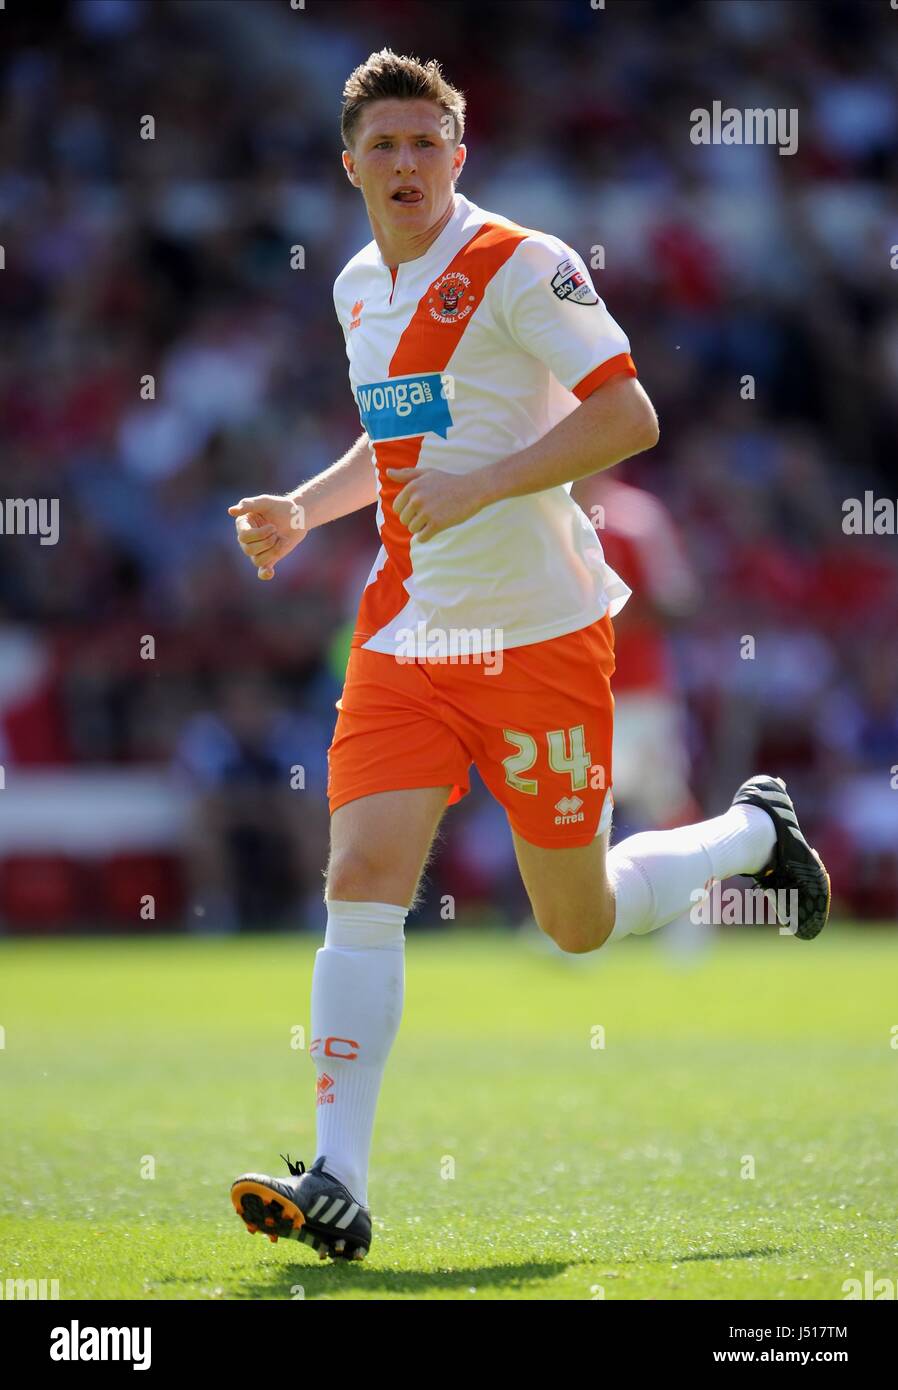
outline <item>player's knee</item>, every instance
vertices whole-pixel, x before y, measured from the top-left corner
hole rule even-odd
[[[332,853],[328,866],[326,882],[326,897],[338,901],[386,901],[385,894],[395,890],[395,875],[391,875],[388,865],[361,846],[351,846]]]
[[[549,933],[563,952],[570,954],[585,954],[594,951],[600,943],[595,939],[594,932],[573,930],[569,927],[558,932]]]
[[[584,954],[597,950],[607,941],[613,928],[614,918],[613,898],[609,897],[592,903],[582,909],[568,903],[555,908],[544,909],[536,913],[536,919],[540,927],[565,953]]]

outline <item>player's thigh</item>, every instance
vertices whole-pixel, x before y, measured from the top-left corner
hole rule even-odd
[[[548,641],[505,651],[502,673],[466,691],[466,710],[472,726],[469,738],[478,770],[491,793],[504,808],[513,833],[524,878],[543,928],[560,937],[560,895],[580,884],[580,898],[601,896],[604,882],[603,847],[611,816],[613,709],[610,678],[613,667],[613,632],[610,619],[604,618],[587,628]],[[604,914],[602,902],[597,900],[592,919]]]
[[[331,819],[331,843],[325,897],[338,901],[385,902],[408,907],[413,900],[421,873],[451,790],[448,786],[383,791],[359,797],[336,808]]]
[[[600,833],[589,845],[569,848],[545,848],[529,842],[513,830],[513,840],[520,872],[538,925],[565,951],[579,953],[595,950],[606,941],[614,925],[614,899],[607,878],[606,866],[609,832]]]

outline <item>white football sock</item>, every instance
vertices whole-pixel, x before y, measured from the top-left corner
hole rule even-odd
[[[324,945],[317,953],[313,975],[311,1013],[312,1053],[318,1076],[316,1086],[317,1156],[325,1156],[325,1170],[344,1183],[358,1203],[367,1205],[367,1176],[374,1117],[386,1061],[399,1028],[404,998],[404,924],[409,909],[391,904],[326,900],[328,915]]]
[[[645,934],[672,921],[699,900],[692,893],[707,888],[711,880],[759,872],[770,858],[776,840],[772,818],[760,807],[740,803],[714,819],[670,830],[641,832],[610,848],[607,858],[608,877],[616,900],[615,924],[609,940],[616,940],[630,934]]]

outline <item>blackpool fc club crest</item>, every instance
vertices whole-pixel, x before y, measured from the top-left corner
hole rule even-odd
[[[443,323],[459,323],[470,315],[475,307],[476,297],[471,291],[471,280],[461,272],[451,271],[441,276],[431,287],[428,297],[428,305],[431,316],[435,321]]]

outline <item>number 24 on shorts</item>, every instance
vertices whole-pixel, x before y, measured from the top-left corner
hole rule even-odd
[[[585,747],[585,729],[582,724],[566,730],[554,730],[546,733],[550,768],[554,771],[570,773],[572,791],[581,790],[587,786],[591,772],[593,787],[604,788],[604,768],[592,766],[590,755]],[[531,734],[505,729],[503,733],[505,740],[515,746],[517,751],[502,760],[508,785],[528,795],[538,795],[538,780],[521,775],[532,768],[538,756],[537,740]]]

